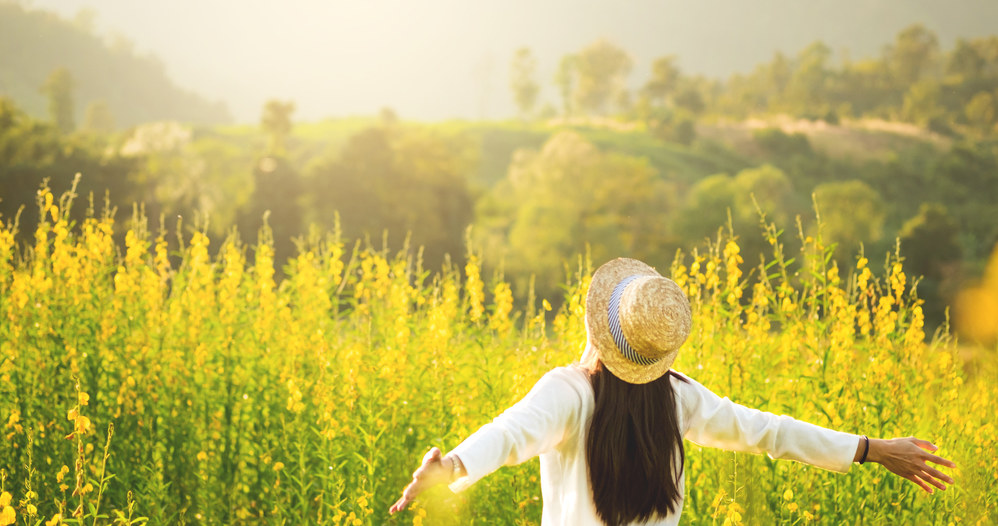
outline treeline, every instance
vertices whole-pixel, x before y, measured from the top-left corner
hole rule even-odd
[[[94,12],[83,10],[72,22],[48,11],[31,9],[15,2],[0,2],[0,94],[14,99],[30,114],[38,118],[56,113],[62,126],[71,129],[81,128],[105,131],[132,126],[145,122],[168,119],[194,123],[217,124],[231,121],[231,116],[224,103],[208,101],[196,94],[177,87],[168,77],[163,64],[155,57],[136,54],[132,43],[123,37],[102,38],[94,32]],[[62,98],[62,107],[53,108],[53,96]]]
[[[537,61],[529,48],[522,48],[513,55],[510,67],[510,87],[522,117],[566,117],[618,115],[628,120],[643,122],[668,137],[686,142],[692,140],[693,120],[707,116],[739,119],[766,114],[785,114],[832,123],[851,118],[870,117],[913,123],[942,134],[993,134],[998,123],[998,36],[957,41],[950,51],[943,51],[936,35],[922,25],[913,25],[900,32],[878,57],[852,61],[846,54],[835,65],[831,48],[818,40],[792,57],[777,52],[771,62],[757,66],[751,73],[734,75],[727,79],[713,79],[681,72],[676,55],[661,56],[652,63],[650,77],[636,90],[630,89],[629,75],[634,65],[627,51],[604,39],[562,58],[551,84],[558,95],[558,103],[536,108],[541,86],[536,77]]]
[[[743,156],[722,143],[700,139],[689,146],[664,141],[644,131],[612,131],[595,127],[458,123],[419,125],[402,122],[388,109],[378,119],[293,125],[294,104],[276,101],[266,104],[258,128],[192,128],[173,123],[146,124],[119,136],[89,133],[63,134],[56,125],[31,118],[6,99],[0,105],[0,220],[11,222],[22,205],[31,203],[44,177],[57,192],[67,190],[76,171],[84,173],[78,195],[93,194],[99,210],[106,190],[123,226],[139,202],[145,215],[170,233],[178,227],[205,231],[217,242],[236,228],[246,241],[254,241],[265,220],[270,226],[279,262],[295,253],[295,238],[306,239],[310,232],[339,231],[344,237],[391,251],[421,246],[424,269],[448,263],[462,265],[469,249],[483,257],[487,272],[504,272],[523,298],[532,285],[536,295],[555,301],[574,256],[588,250],[598,262],[621,254],[667,265],[677,249],[701,246],[721,228],[731,228],[738,238],[750,277],[760,274],[751,268],[772,249],[761,234],[760,214],[784,230],[785,252],[793,252],[800,236],[822,237],[844,269],[853,266],[860,247],[874,261],[893,249],[899,237],[908,273],[925,276],[919,288],[931,324],[943,321],[945,307],[966,278],[976,276],[998,238],[998,176],[998,144],[966,139],[938,151],[919,140],[884,161],[839,159],[814,149],[806,136],[763,128],[752,135],[754,156]],[[35,206],[20,212],[20,242],[31,243]]]

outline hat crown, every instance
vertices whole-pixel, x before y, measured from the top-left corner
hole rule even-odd
[[[691,327],[691,314],[688,299],[680,287],[673,280],[659,276],[645,276],[635,280],[626,287],[620,299],[619,312],[621,329],[627,341],[636,352],[651,360],[657,360],[674,353],[679,349],[688,337]]]
[[[592,359],[597,359],[617,377],[628,383],[643,384],[655,380],[668,372],[682,344],[689,334],[691,323],[689,302],[680,287],[643,262],[628,258],[616,258],[601,265],[594,273],[587,293],[586,304],[587,349],[594,351],[588,359],[583,355],[586,365],[593,365]]]

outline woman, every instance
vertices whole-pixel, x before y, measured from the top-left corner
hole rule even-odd
[[[518,464],[540,454],[543,503],[542,525],[569,525],[678,524],[684,498],[684,437],[700,445],[754,453],[767,453],[773,458],[792,459],[845,474],[853,463],[876,462],[932,493],[934,487],[944,491],[953,478],[928,465],[928,461],[953,468],[953,462],[929,453],[937,447],[914,437],[885,440],[843,433],[735,404],[670,368],[692,325],[689,301],[678,285],[640,261],[620,258],[604,264],[594,274],[586,300],[587,347],[579,364],[554,369],[540,379],[527,396],[445,455],[433,447],[390,512],[398,512],[427,488],[446,482],[457,492],[504,465]]]

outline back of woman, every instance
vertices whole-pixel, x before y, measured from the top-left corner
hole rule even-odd
[[[540,456],[544,525],[678,525],[683,503],[685,472],[683,438],[700,445],[803,462],[828,470],[846,473],[854,462],[874,461],[932,493],[930,485],[943,490],[954,479],[928,465],[927,461],[955,468],[954,463],[930,453],[938,448],[914,437],[883,440],[827,429],[787,417],[751,409],[718,396],[695,381],[670,369],[693,324],[687,297],[675,283],[640,261],[620,258],[602,265],[593,276],[586,301],[587,346],[578,364],[557,368],[544,375],[526,396],[444,456],[437,447],[430,450],[391,512],[398,512],[427,488],[447,482],[454,491],[462,490],[502,466],[516,464]]]

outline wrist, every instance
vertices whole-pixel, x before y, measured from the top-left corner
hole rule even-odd
[[[866,462],[870,462],[879,463],[882,458],[883,448],[886,441],[882,439],[875,439],[871,438],[870,440],[869,451],[867,457]]]

